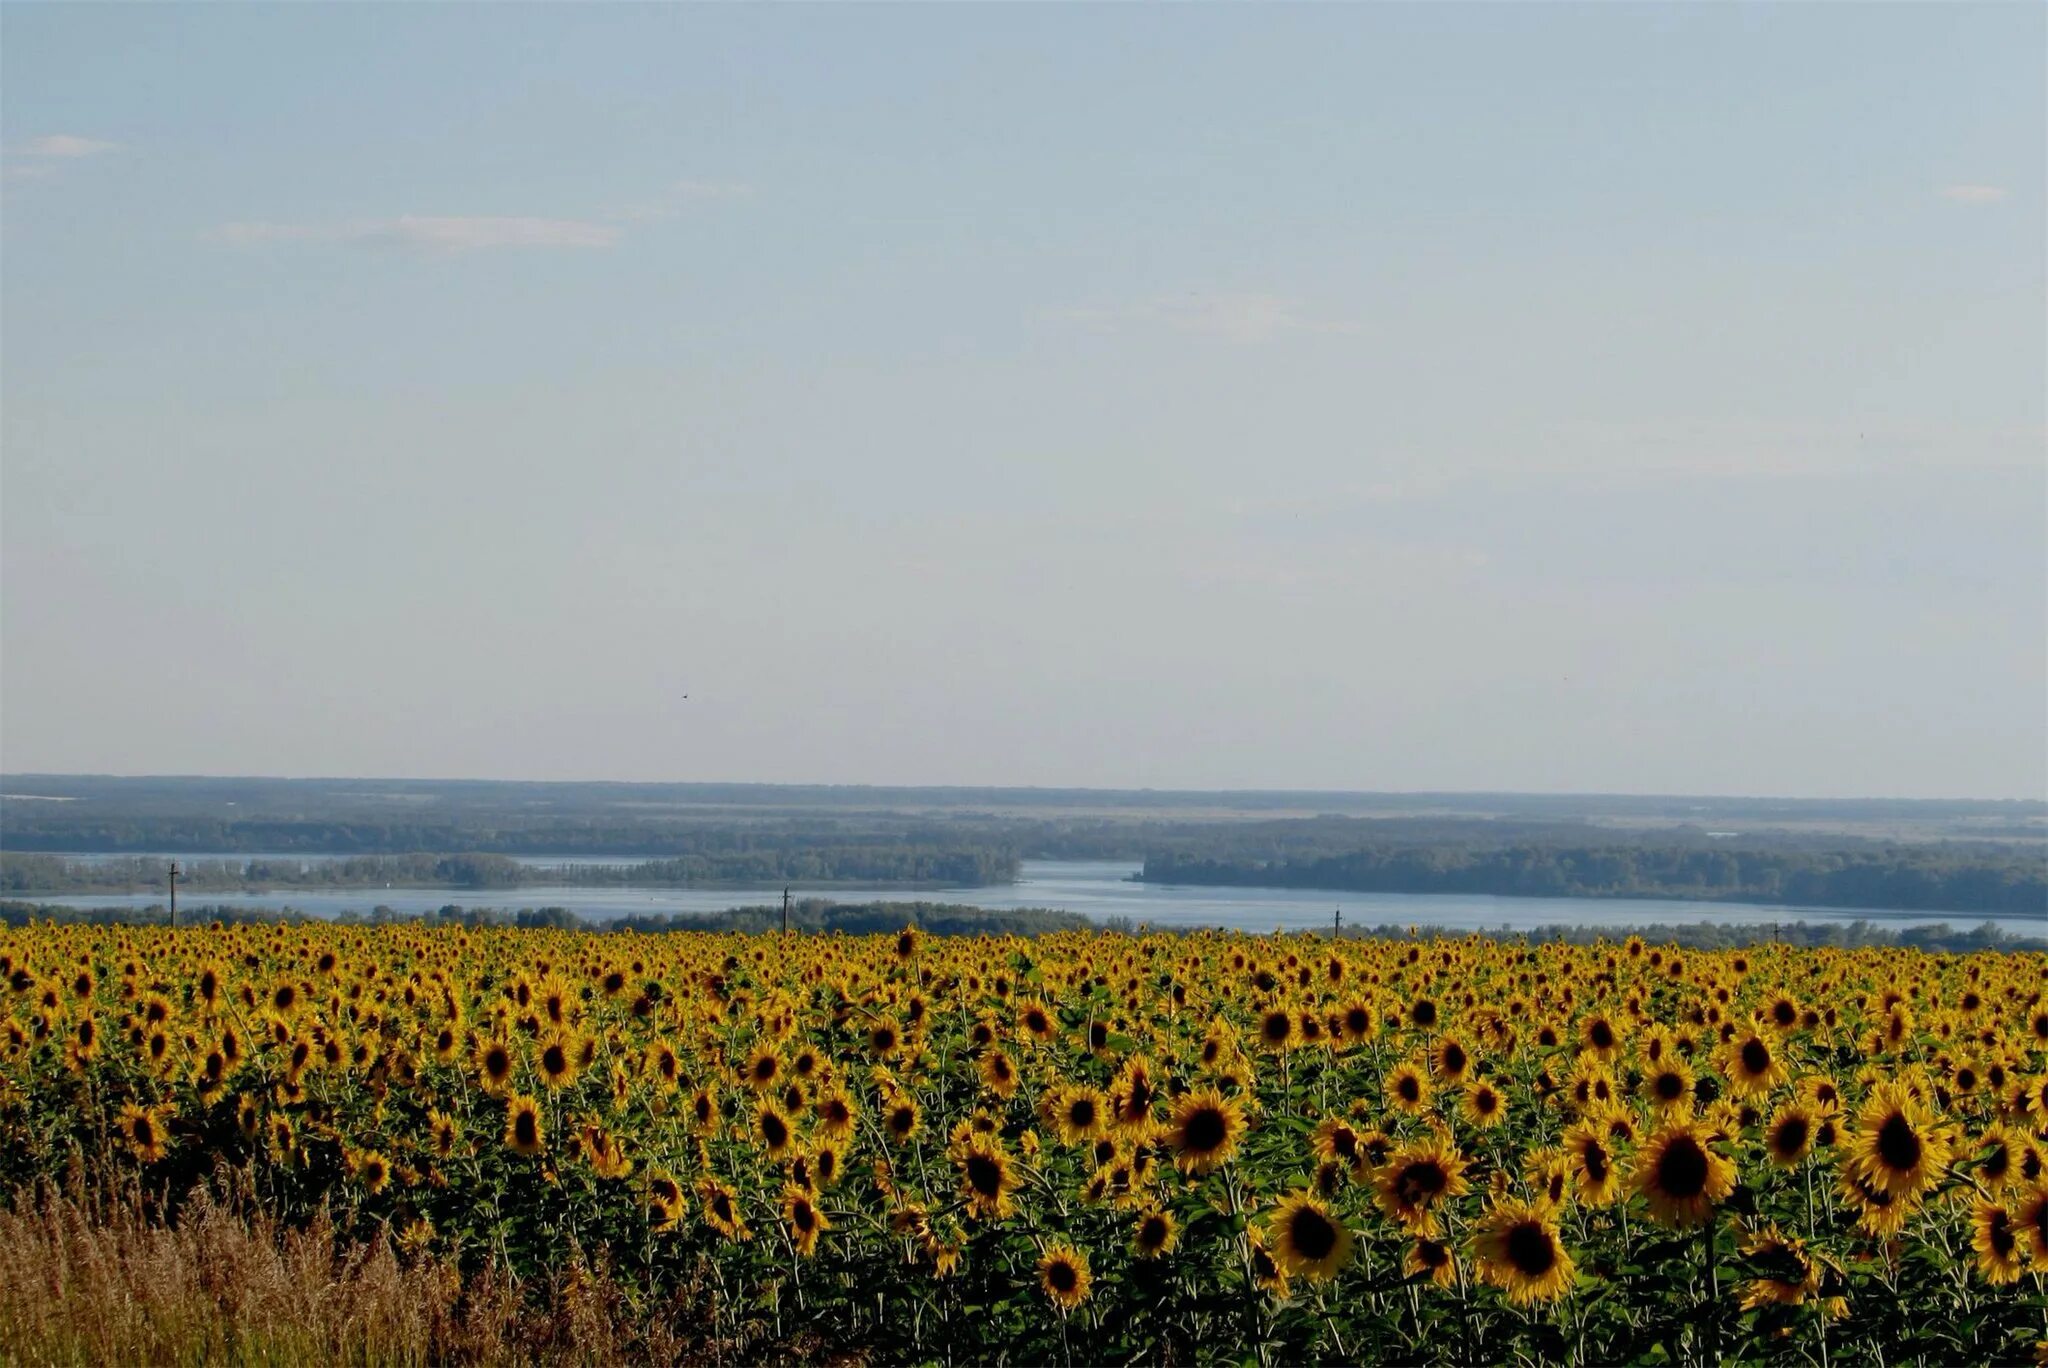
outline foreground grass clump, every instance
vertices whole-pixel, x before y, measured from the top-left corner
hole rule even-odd
[[[1946,1361],[2027,1358],[2048,1334],[2048,956],[1758,948],[1712,954],[1646,946],[1063,934],[1042,938],[652,936],[305,926],[193,930],[42,926],[0,934],[0,1284],[0,1358],[35,1361],[747,1360],[833,1348],[879,1361],[1624,1360]]]

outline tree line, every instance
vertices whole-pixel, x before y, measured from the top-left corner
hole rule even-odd
[[[181,861],[180,885],[195,892],[211,892],[399,886],[495,889],[537,885],[600,886],[667,886],[728,883],[899,883],[980,886],[1014,881],[1020,864],[1013,850],[990,847],[893,844],[719,850],[629,864],[534,864],[487,852],[381,855],[312,860],[286,858],[224,859]],[[0,854],[0,895],[149,891],[165,887],[167,860],[161,857],[123,857],[89,860],[11,851]]]
[[[1147,856],[1140,878],[1148,882],[1191,885],[1292,887],[1379,893],[1442,893],[1550,897],[1687,899],[1826,907],[2048,915],[2048,868],[2037,848],[1869,845],[1816,849],[1619,843],[1584,847],[1520,844],[1499,847],[1374,845],[1337,853],[1312,853],[1273,858],[1170,852]]]

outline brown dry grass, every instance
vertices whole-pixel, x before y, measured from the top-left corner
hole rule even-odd
[[[702,1320],[684,1303],[650,1310],[632,1307],[617,1286],[574,1256],[552,1286],[519,1288],[487,1271],[464,1278],[449,1262],[402,1259],[384,1239],[351,1244],[323,1219],[304,1230],[281,1229],[259,1213],[243,1214],[203,1195],[186,1208],[173,1227],[150,1221],[135,1200],[90,1205],[50,1193],[0,1209],[0,1365],[177,1365],[677,1363],[802,1358],[808,1346],[718,1344],[704,1336]]]

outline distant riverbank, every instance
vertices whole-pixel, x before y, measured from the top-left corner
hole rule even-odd
[[[1759,928],[1797,923],[1842,927],[1878,921],[1890,928],[1990,923],[2015,936],[2039,936],[2039,917],[1932,914],[1904,909],[1796,908],[1780,905],[1654,899],[1514,897],[1461,894],[1335,893],[1313,889],[1171,886],[1140,881],[1138,862],[1027,860],[1013,883],[934,889],[901,885],[859,889],[860,902],[935,902],[996,912],[1044,908],[1080,914],[1091,921],[1188,929],[1207,926],[1259,932],[1331,928],[1339,910],[1345,927],[1394,926],[1527,934],[1560,925],[1613,930],[1617,935],[1645,925],[1749,926]],[[207,905],[255,911],[289,908],[311,916],[460,914],[477,909],[552,911],[594,923],[723,913],[735,907],[779,904],[784,882],[741,888],[544,885],[505,890],[471,890],[398,886],[372,889],[314,888],[281,891],[181,894],[181,908]],[[76,908],[162,909],[165,898],[161,884],[127,894],[76,893],[23,899]],[[793,896],[845,899],[845,891],[792,880]]]
[[[2038,849],[1977,846],[1886,846],[1822,850],[1631,843],[1600,846],[1517,844],[1494,847],[1381,845],[1338,853],[1259,858],[1175,854],[1149,857],[1139,876],[1145,883],[1186,887],[1294,888],[1340,895],[1427,894],[1583,900],[1644,900],[1854,909],[1883,914],[1940,912],[1961,916],[2048,917],[2048,864]]]
[[[475,853],[317,857],[269,855],[180,858],[180,888],[191,893],[260,893],[301,890],[407,888],[475,891],[547,886],[584,887],[692,887],[739,890],[781,880],[818,888],[857,889],[886,886],[925,888],[1006,883],[1016,879],[1020,861],[1009,851],[893,846],[849,846],[798,850],[740,851],[636,861],[568,858],[550,864],[508,855]],[[169,857],[0,852],[0,896],[19,897],[89,893],[129,894],[164,889]]]

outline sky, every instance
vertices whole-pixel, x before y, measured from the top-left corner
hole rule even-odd
[[[0,766],[8,771],[2041,798],[2048,795],[2047,9],[2037,5],[600,7],[12,5],[0,9]]]

